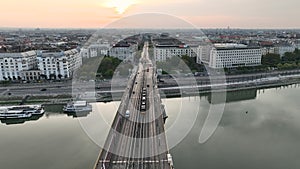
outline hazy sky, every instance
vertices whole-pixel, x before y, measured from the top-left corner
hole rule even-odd
[[[123,17],[146,12],[155,12],[173,15],[185,20],[201,28],[220,27],[225,27],[229,26],[233,28],[300,28],[300,19],[299,21],[300,12],[299,8],[300,4],[300,0],[22,0],[3,0],[1,3],[0,22],[2,27],[52,27],[97,28],[102,27]]]

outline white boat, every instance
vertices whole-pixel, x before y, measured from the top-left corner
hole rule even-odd
[[[42,106],[40,105],[22,105],[20,106],[12,106],[0,107],[0,119],[7,119],[24,118],[29,118],[34,115],[42,115],[44,112],[44,110]]]
[[[27,109],[25,109],[25,111],[31,113],[33,115],[43,115],[45,111],[44,112],[44,107],[40,105],[29,105]]]
[[[74,113],[79,112],[88,112],[92,111],[92,106],[85,101],[74,101],[67,104],[67,105],[63,107],[63,111],[66,112]]]
[[[40,105],[21,105],[19,106],[12,106],[0,107],[0,119],[8,119],[25,118],[29,118],[34,115],[42,115],[44,114],[44,110],[42,106]]]

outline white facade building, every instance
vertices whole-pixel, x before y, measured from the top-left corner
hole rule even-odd
[[[44,78],[51,79],[61,79],[73,77],[72,76],[75,70],[79,68],[82,64],[82,58],[77,49],[73,49],[64,52],[48,53],[44,53],[40,52],[37,57],[39,70],[41,70],[41,74],[44,75]]]
[[[214,44],[215,47],[211,50],[210,55],[209,67],[218,69],[219,68],[235,68],[240,67],[257,66],[261,65],[262,51],[260,48],[249,48],[245,45],[235,44]]]
[[[284,46],[280,46],[276,47],[275,53],[280,55],[282,58],[286,52],[294,52],[296,48],[295,46],[289,45],[282,45]]]
[[[77,49],[73,49],[64,52],[48,53],[42,53],[41,51],[35,52],[37,51],[32,51],[20,53],[0,53],[0,81],[7,80],[26,80],[30,81],[35,80],[39,80],[43,74],[45,78],[49,79],[62,78],[70,78],[75,70],[79,68],[82,64],[82,59]]]
[[[115,57],[121,60],[126,61],[133,61],[135,53],[135,52],[134,48],[129,45],[117,45],[119,46],[115,46],[111,48],[109,52],[109,56]]]
[[[107,56],[109,55],[109,51],[111,47],[110,46],[109,44],[93,44],[91,45],[87,48],[82,48],[80,52],[81,57],[84,58],[88,58],[100,56]]]
[[[29,52],[17,53],[0,53],[0,81],[7,80],[19,80],[24,79],[21,72],[32,70],[36,69],[36,57],[37,55],[35,51],[27,51]]]
[[[263,47],[262,50],[262,55],[266,55],[271,53],[272,54],[276,54],[277,53],[278,55],[279,51],[277,47],[277,49],[274,47]]]
[[[213,48],[213,46],[209,44],[204,44],[206,45],[200,45],[197,50],[197,57],[196,62],[199,64],[203,63],[208,64],[209,64],[210,60],[210,55],[211,51]]]
[[[262,48],[262,55],[265,55],[270,53],[273,54],[279,54],[281,58],[282,57],[283,57],[286,52],[294,52],[297,47],[296,45],[285,45],[281,46],[271,47],[266,47]]]
[[[194,49],[186,45],[156,45],[154,48],[154,56],[155,60],[160,62],[165,61],[166,61],[167,58],[170,58],[174,56],[181,56],[186,55],[192,57],[196,57],[196,51],[192,50]]]

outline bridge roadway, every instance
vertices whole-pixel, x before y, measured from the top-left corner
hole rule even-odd
[[[167,159],[168,149],[164,129],[164,124],[162,114],[160,96],[156,86],[155,69],[152,65],[148,55],[148,43],[145,43],[141,58],[137,70],[133,73],[132,77],[124,94],[120,106],[116,115],[102,152],[101,152],[95,165],[95,169],[142,169],[170,169],[171,167]],[[146,100],[146,109],[144,110],[140,108],[144,99]],[[130,111],[130,116],[125,117],[126,111]],[[144,97],[143,93],[146,93],[146,99]]]

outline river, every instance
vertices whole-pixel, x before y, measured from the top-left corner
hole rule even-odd
[[[174,133],[185,136],[174,145],[172,140],[168,140],[176,169],[197,169],[201,168],[212,169],[298,169],[300,165],[300,131],[300,109],[299,100],[300,92],[298,84],[284,87],[256,90],[255,89],[231,92],[226,95],[227,100],[222,117],[215,132],[203,143],[199,143],[199,136],[204,124],[210,107],[221,103],[214,103],[209,95],[193,96],[181,98],[173,98],[163,99],[169,117],[166,123],[167,137],[173,139]],[[60,105],[47,107],[45,115],[24,121],[0,121],[0,168],[7,169],[17,169],[21,168],[36,169],[89,169],[93,167],[100,150],[98,139],[105,140],[105,134],[115,114],[119,102],[111,102],[107,103],[93,103],[94,112],[83,114],[79,117],[62,113]],[[97,118],[101,117],[106,123],[99,124]],[[189,131],[182,134],[181,130],[191,127]],[[180,119],[179,113],[186,115]],[[98,130],[102,130],[99,137]],[[189,123],[190,119],[194,123]]]

